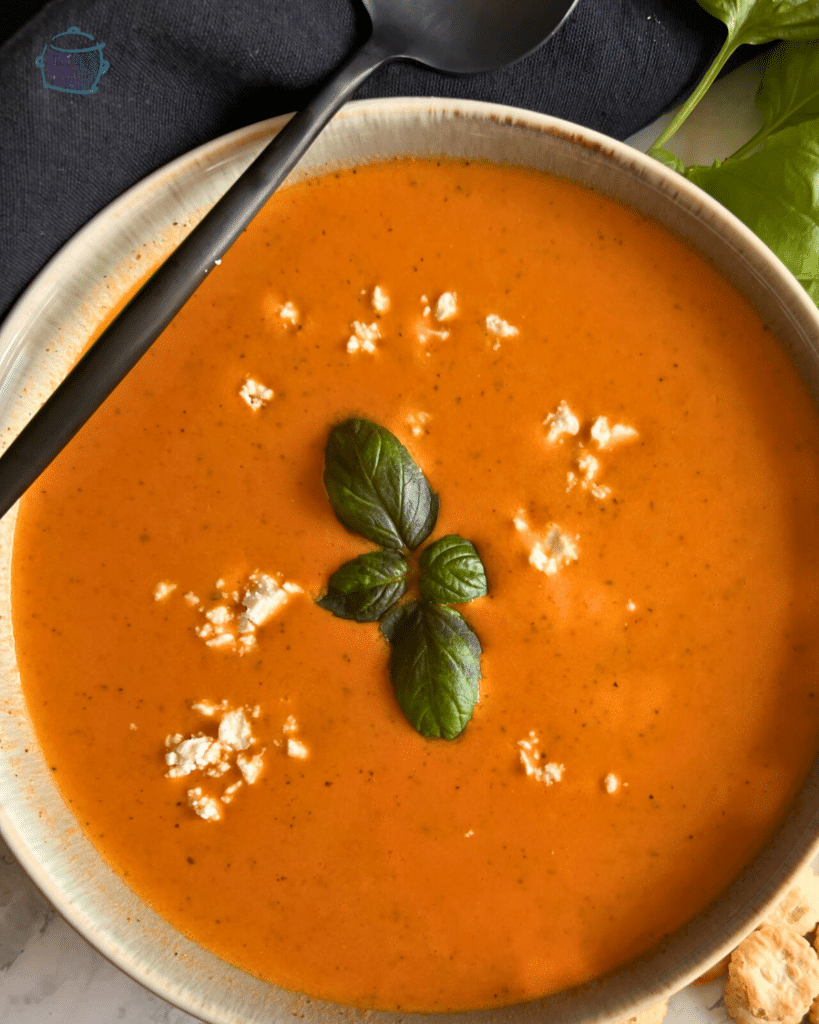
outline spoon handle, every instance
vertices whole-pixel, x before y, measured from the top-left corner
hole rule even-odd
[[[72,438],[144,354],[296,164],[333,115],[368,76],[381,65],[397,55],[373,34],[320,90],[307,106],[292,118],[120,312],[0,457],[0,516],[5,514]]]

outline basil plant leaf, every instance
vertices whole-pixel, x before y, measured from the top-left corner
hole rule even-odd
[[[785,43],[768,52],[764,62],[762,78],[756,98],[756,104],[765,117],[766,134],[781,128],[819,117],[819,43]]]
[[[421,575],[419,585],[421,595],[428,600],[445,604],[463,603],[487,595],[487,584],[484,566],[473,544],[457,535],[448,535],[434,542],[420,556]]]
[[[647,154],[667,166],[679,173],[684,173],[686,166],[683,160],[678,157],[670,150],[654,146],[647,151]]]
[[[387,611],[380,624],[380,631],[389,642],[392,642],[396,631],[405,617],[412,614],[419,602],[414,599],[394,605],[394,606]]]
[[[349,419],[331,430],[325,453],[324,484],[336,515],[347,528],[384,547],[399,550],[403,547],[413,550],[427,538],[435,526],[438,514],[438,497],[431,490],[421,470],[401,442],[385,428],[364,419]]]
[[[819,37],[819,0],[698,0],[701,7],[726,24],[728,31],[727,43],[733,49],[742,44],[758,44],[776,40],[806,40]]]
[[[819,0],[698,0],[701,7],[715,17],[724,22],[728,30],[727,36],[719,52],[701,80],[661,133],[650,151],[652,155],[670,165],[668,157],[659,153],[696,107],[732,54],[741,44],[762,44],[773,40],[804,41],[819,38]]]
[[[688,167],[687,176],[735,214],[770,247],[812,296],[816,295],[819,278],[819,194],[815,183],[819,180],[819,119],[783,129],[769,136],[760,149],[743,159],[733,159],[707,167]]]
[[[407,587],[406,579],[408,566],[401,554],[392,550],[383,550],[364,554],[344,564],[330,578],[327,593],[316,603],[338,617],[363,622],[377,621],[403,595]]]
[[[479,696],[480,664],[480,642],[460,615],[451,608],[422,601],[413,601],[398,607],[405,610],[394,614],[388,626],[391,642],[390,673],[396,697],[410,723],[423,736],[453,739],[461,733],[470,719]]]

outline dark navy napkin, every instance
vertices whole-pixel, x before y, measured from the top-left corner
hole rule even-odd
[[[89,218],[136,181],[174,157],[225,132],[300,107],[315,88],[346,57],[366,28],[366,19],[351,0],[52,0],[41,7],[35,0],[22,0],[22,9],[33,14],[0,48],[0,320],[35,273]],[[461,79],[398,63],[380,71],[362,89],[358,97],[425,95],[471,98],[520,106],[566,118],[622,139],[640,128],[691,91],[724,39],[724,28],[691,0],[580,0],[569,19],[544,47],[515,66],[496,73]],[[7,13],[5,28],[14,28]],[[0,38],[4,26],[0,5]]]

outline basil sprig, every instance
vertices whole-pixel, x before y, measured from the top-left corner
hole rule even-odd
[[[324,483],[336,516],[351,530],[386,548],[415,550],[434,529],[438,514],[438,498],[431,490],[422,472],[400,441],[386,429],[364,419],[349,419],[332,430],[326,449]]]
[[[318,601],[319,605],[339,617],[364,622],[376,621],[405,593],[407,585],[406,580],[408,569],[406,561],[400,553],[390,550],[365,553],[346,563],[330,577],[327,594]]]
[[[423,736],[453,739],[461,733],[470,719],[479,697],[480,664],[481,646],[477,637],[457,611],[447,606],[413,599],[395,606],[391,615],[382,623],[381,630],[391,643],[390,673],[397,699],[409,721]]]
[[[436,541],[424,550],[420,558],[421,576],[419,586],[422,597],[445,604],[462,603],[487,595],[487,584],[483,564],[473,544],[457,535],[450,535]]]
[[[391,644],[390,673],[397,700],[411,724],[424,736],[453,739],[461,733],[471,717],[479,695],[481,645],[475,633],[451,604],[468,602],[487,593],[486,571],[473,544],[453,534],[433,542],[420,556],[419,598],[400,602],[407,589],[408,564],[404,553],[418,548],[434,529],[438,514],[438,500],[412,456],[396,437],[384,428],[364,419],[349,419],[332,430],[326,447],[324,483],[337,518],[354,532],[381,545],[382,550],[365,553],[343,564],[330,578],[327,592],[317,603],[339,617],[365,623],[382,619],[381,632]]]
[[[819,305],[819,190],[815,187],[819,171],[819,0],[698,0],[701,7],[725,24],[728,35],[708,71],[651,148],[648,153],[685,176],[739,217],[781,259],[803,286],[815,304]],[[704,95],[735,50],[742,45],[767,43],[776,40],[785,40],[766,53],[756,104],[764,120],[758,131],[731,155],[708,166],[688,165],[667,148],[667,144]]]

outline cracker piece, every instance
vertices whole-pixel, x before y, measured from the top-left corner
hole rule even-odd
[[[803,936],[814,930],[819,920],[819,874],[818,876],[809,864],[796,877],[791,887],[777,906],[766,919],[769,924],[788,926]]]
[[[668,1009],[668,1000],[651,1005],[639,1013],[631,1017],[622,1019],[614,1024],[662,1024]]]
[[[761,1020],[781,1024],[799,1024],[819,992],[819,958],[804,938],[790,928],[764,923],[742,942],[731,956],[728,980],[725,987],[725,1008],[738,1024],[758,1024]]]

